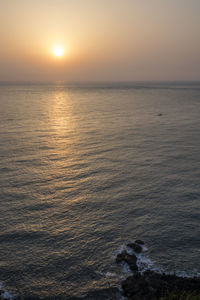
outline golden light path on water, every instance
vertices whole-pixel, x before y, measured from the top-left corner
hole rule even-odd
[[[53,183],[56,194],[58,198],[62,197],[66,191],[69,193],[74,191],[76,187],[74,180],[67,180],[71,177],[78,176],[81,170],[71,167],[75,164],[80,160],[81,152],[81,147],[80,146],[82,142],[79,125],[79,121],[76,116],[76,106],[73,101],[69,93],[66,89],[62,88],[62,85],[58,85],[55,89],[49,102],[48,109],[49,128],[51,128],[52,136],[47,140],[48,144],[48,148],[53,150],[51,150],[49,165],[49,169],[51,169],[52,177],[57,178]],[[63,196],[63,204],[67,206],[74,201],[79,201],[80,197],[76,197],[70,201],[65,201]],[[84,163],[83,159],[81,158],[82,163]],[[62,189],[64,184],[64,190]]]

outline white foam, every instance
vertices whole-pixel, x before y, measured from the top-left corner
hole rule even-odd
[[[194,272],[179,271],[179,270],[175,272],[173,274],[175,273],[176,276],[181,277],[187,278],[191,278],[195,277],[200,278],[200,273],[196,270],[192,271]]]
[[[1,298],[7,300],[12,300],[16,299],[16,295],[14,295],[7,291],[5,291],[5,292],[1,294]]]
[[[0,283],[0,290],[2,291],[1,295],[1,299],[8,300],[13,300],[17,298],[17,295],[13,294],[9,291],[4,288],[4,285],[1,281]]]
[[[174,275],[174,274],[179,277],[183,277],[188,278],[196,277],[200,278],[200,272],[197,270],[192,271],[194,272],[178,271],[180,270],[168,272],[170,271],[166,271],[161,267],[155,266],[153,261],[145,254],[143,253],[148,251],[148,247],[144,245],[140,245],[142,248],[142,252],[138,254],[132,248],[128,247],[124,244],[120,246],[120,247],[116,252],[116,254],[118,254],[125,250],[127,251],[127,253],[136,255],[137,259],[136,263],[138,267],[138,269],[141,274],[148,270],[154,271],[154,272],[162,274],[163,273],[170,275]],[[122,263],[122,267],[123,273],[129,274],[127,275],[133,274],[129,267],[127,263],[123,262]]]
[[[112,255],[114,259],[116,259],[116,255],[120,253],[125,250],[126,250],[128,254],[133,255],[133,254],[136,255],[137,259],[137,265],[140,273],[143,273],[147,270],[152,270],[154,264],[148,257],[143,255],[143,253],[148,251],[148,250],[147,246],[144,245],[140,245],[142,249],[142,253],[139,254],[135,252],[132,248],[129,247],[124,244],[122,244]],[[132,272],[129,267],[127,263],[123,262],[121,263],[123,272],[124,273],[128,274],[128,276],[132,275]]]
[[[104,277],[108,278],[112,278],[117,276],[117,274],[116,273],[108,272],[101,272],[97,271],[96,273]]]
[[[106,272],[105,275],[106,278],[112,278],[118,276],[114,273],[110,272]]]
[[[129,265],[125,262],[120,263],[122,264],[122,269],[123,273],[129,276],[131,276],[133,274],[130,268],[129,269]]]
[[[143,253],[144,252],[148,251],[148,247],[144,245],[140,245],[142,248]]]
[[[149,258],[142,255],[143,254],[138,254],[136,255],[137,257],[137,261],[136,263],[138,267],[140,273],[144,273],[144,272],[153,268],[154,264],[150,258],[149,260]]]

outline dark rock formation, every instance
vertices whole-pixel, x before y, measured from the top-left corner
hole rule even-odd
[[[193,299],[200,299],[200,278],[187,278],[179,277],[175,275],[161,274],[154,271],[147,270],[142,275],[138,271],[137,260],[137,256],[128,254],[125,250],[117,255],[116,262],[120,262],[125,261],[133,272],[133,276],[128,277],[127,279],[122,282],[122,286],[124,293],[128,300],[157,300],[169,294],[174,294],[174,295],[186,293],[186,295],[186,298],[179,298],[182,299],[189,299],[187,295],[198,296],[197,298],[190,298]],[[141,241],[136,239],[135,243],[131,243],[127,245],[127,246],[132,248],[136,253],[140,253],[143,247],[139,246],[145,244]],[[180,299],[171,297],[173,298],[168,299]]]
[[[141,253],[142,251],[142,247],[138,244],[134,243],[130,243],[126,245],[131,248],[137,253]]]
[[[141,240],[136,240],[135,243],[137,244],[144,245],[144,242]]]
[[[116,262],[119,263],[123,261],[127,263],[132,271],[135,272],[133,271],[138,271],[138,267],[136,263],[137,262],[137,258],[134,254],[132,255],[128,254],[127,251],[124,250],[122,253],[118,254],[116,258]]]
[[[171,292],[177,293],[181,293],[185,292],[194,295],[200,295],[200,278],[186,278],[178,277],[175,275],[159,274],[153,271],[147,271],[141,275],[138,273],[132,276],[127,278],[126,280],[122,282],[122,287],[124,291],[124,295],[130,300],[157,300]]]

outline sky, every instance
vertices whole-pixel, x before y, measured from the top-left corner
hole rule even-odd
[[[174,81],[200,80],[200,0],[0,0],[0,81],[110,81],[147,81],[162,80]],[[62,45],[65,54],[61,57],[56,57],[53,53],[54,45]]]

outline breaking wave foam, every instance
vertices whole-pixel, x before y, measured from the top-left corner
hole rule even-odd
[[[147,253],[145,252],[148,252],[148,247],[144,245],[140,245],[142,248],[142,252],[138,254],[134,250],[127,246],[127,245],[124,244],[119,247],[119,249],[115,252],[115,256],[125,250],[130,254],[132,255],[136,255],[137,259],[136,263],[138,267],[139,272],[142,274],[146,271],[148,270],[153,271],[160,274],[164,273],[170,275],[174,274],[179,277],[185,277],[189,278],[198,277],[200,278],[200,272],[196,270],[192,272],[182,271],[178,270],[174,271],[167,271],[161,266],[156,266],[154,262],[149,258]],[[125,273],[129,276],[133,274],[128,265],[125,261],[124,263],[123,261],[122,266],[123,273]]]
[[[7,290],[6,289],[3,283],[1,281],[0,284],[0,299],[9,300],[13,300],[17,298],[17,295],[14,294]]]

